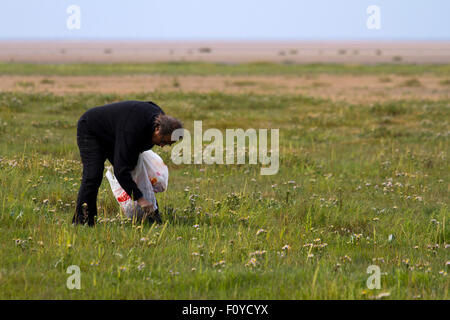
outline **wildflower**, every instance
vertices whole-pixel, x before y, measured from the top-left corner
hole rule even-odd
[[[14,239],[16,245],[21,245],[21,246],[25,244],[26,244],[26,240],[16,239]]]
[[[254,257],[250,259],[246,264],[247,267],[256,267],[258,263],[256,259],[256,257],[255,259]]]
[[[361,234],[354,234],[350,237],[353,239],[353,238],[357,240],[360,240],[361,239],[363,235]]]
[[[381,299],[385,297],[389,297],[390,295],[390,293],[388,292],[383,292],[385,293],[381,293],[376,296],[372,296],[371,298],[373,299],[377,299],[377,300]]]
[[[380,257],[382,258],[373,258],[372,261],[374,262],[378,262],[385,263],[385,262],[384,258]]]
[[[213,268],[214,267],[220,266],[218,267],[223,266],[225,265],[225,260],[221,260],[213,264]]]
[[[250,217],[248,216],[244,217],[239,218],[238,222],[239,221],[244,222],[248,222]]]
[[[287,244],[281,248],[283,249],[281,250],[286,250],[287,251],[291,249],[291,247]]]
[[[257,251],[250,253],[250,256],[261,256],[265,254],[266,252],[266,250],[262,250],[261,252],[261,250],[257,250]]]
[[[140,272],[143,268],[144,270],[145,264],[145,263],[143,261],[137,268]]]
[[[256,233],[257,236],[263,233],[264,233],[268,232],[264,229],[259,229]]]

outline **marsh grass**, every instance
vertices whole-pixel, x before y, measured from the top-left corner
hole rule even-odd
[[[256,81],[246,80],[241,80],[237,81],[226,81],[226,85],[234,86],[238,87],[242,87],[255,86],[259,84],[261,84],[260,83]]]
[[[126,75],[147,74],[180,75],[192,74],[197,75],[213,75],[217,74],[226,75],[299,75],[306,76],[326,73],[333,74],[343,74],[362,75],[366,74],[385,75],[415,75],[430,74],[447,76],[450,71],[450,65],[444,65],[434,64],[430,65],[422,64],[385,64],[369,65],[347,64],[306,64],[262,62],[257,62],[237,64],[194,62],[172,62],[150,63],[137,63],[91,64],[87,63],[59,64],[38,64],[16,63],[0,63],[0,75],[61,75],[66,76],[89,75]]]
[[[419,79],[415,78],[411,78],[411,79],[406,80],[400,84],[400,86],[405,87],[422,87],[423,85],[421,81]]]
[[[20,82],[16,82],[16,85],[20,87],[27,88],[33,88],[35,87],[35,83],[30,81],[18,81]]]
[[[51,79],[50,79],[45,78],[41,80],[40,83],[43,84],[48,84],[50,85],[55,84],[55,81]]]
[[[322,82],[316,81],[311,84],[312,89],[313,88],[328,87],[332,86],[331,85],[331,84],[326,82]]]
[[[392,79],[389,77],[380,77],[379,80],[379,82],[384,83],[388,83],[392,82]]]
[[[177,91],[145,93],[133,95],[101,94],[83,94],[59,96],[47,93],[0,92],[0,244],[0,299],[34,298],[126,299],[369,299],[388,292],[384,299],[449,299],[449,165],[448,158],[450,101],[405,100],[371,104],[353,104],[300,95],[274,95],[203,93]],[[135,225],[121,216],[105,178],[98,196],[99,218],[96,228],[74,227],[70,223],[81,178],[81,167],[76,141],[76,121],[89,107],[127,99],[151,100],[160,104],[167,113],[182,119],[188,129],[192,129],[193,120],[203,120],[203,128],[280,128],[280,170],[276,176],[261,176],[257,165],[174,165],[170,160],[170,149],[155,148],[169,166],[170,174],[169,190],[157,196],[166,222],[162,225]],[[373,264],[379,265],[382,273],[380,290],[366,289],[367,267]],[[81,267],[81,290],[67,290],[67,270],[71,264]]]

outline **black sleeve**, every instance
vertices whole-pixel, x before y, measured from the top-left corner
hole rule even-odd
[[[116,137],[114,155],[114,173],[121,186],[127,193],[131,197],[136,200],[142,197],[143,195],[136,184],[132,179],[131,172],[135,167],[137,163],[139,155],[138,149],[133,141],[135,141],[132,132],[126,131],[120,131]]]

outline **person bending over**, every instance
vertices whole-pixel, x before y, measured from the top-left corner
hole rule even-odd
[[[163,147],[172,144],[171,136],[173,131],[182,127],[181,122],[177,119],[166,115],[160,107],[151,101],[123,101],[89,109],[79,119],[77,125],[77,142],[83,167],[82,180],[77,199],[76,211],[71,223],[94,225],[97,212],[96,202],[99,188],[103,179],[104,163],[107,158],[114,167],[114,173],[121,186],[133,200],[137,200],[138,204],[149,217],[151,222],[155,221],[161,224],[161,218],[158,210],[154,210],[153,205],[143,197],[142,193],[132,179],[131,172],[136,166],[140,153],[150,149],[155,145]]]

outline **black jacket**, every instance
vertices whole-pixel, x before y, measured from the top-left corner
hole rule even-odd
[[[152,135],[154,131],[154,121],[158,114],[164,114],[163,110],[153,102],[131,101],[124,101],[91,108],[82,115],[87,121],[88,129],[92,135],[96,137],[102,144],[107,157],[113,165],[116,178],[122,187],[130,196],[136,200],[142,197],[142,193],[132,179],[131,172],[135,167],[140,153],[153,148],[152,139]]]

